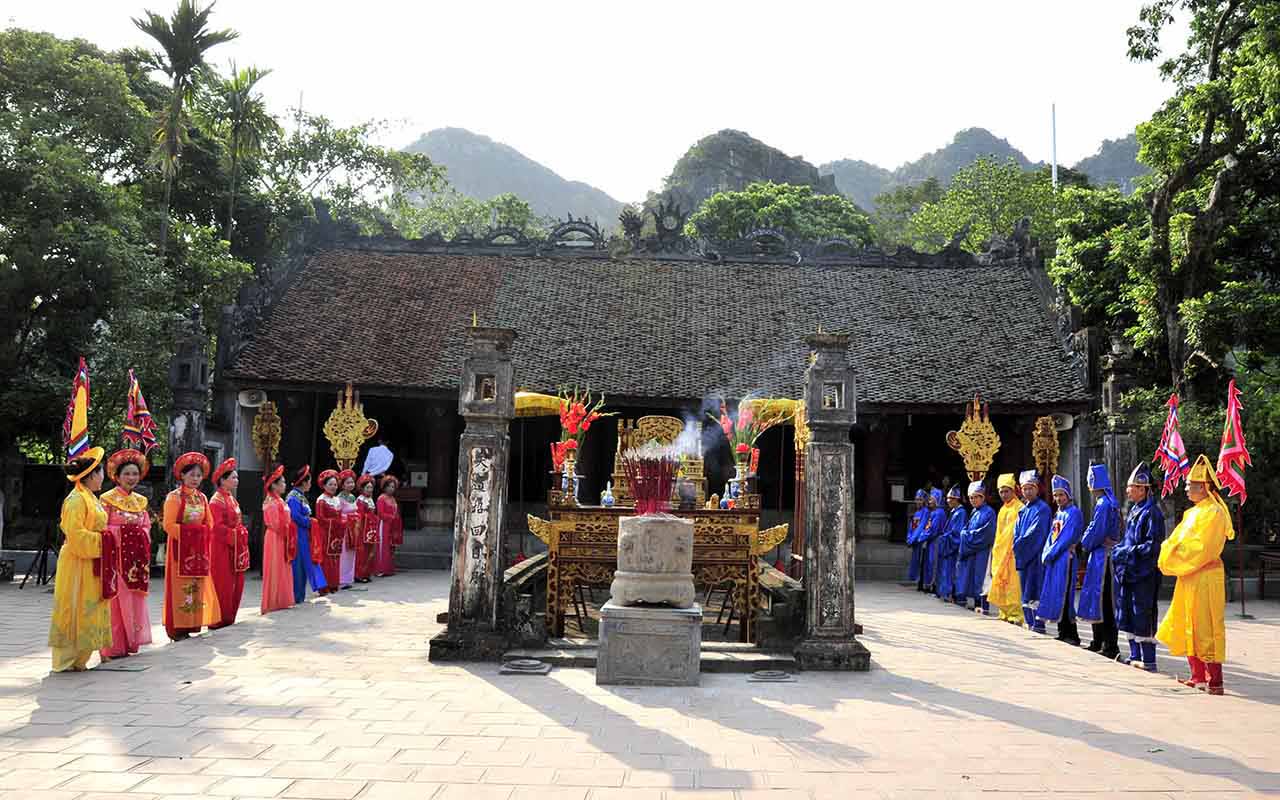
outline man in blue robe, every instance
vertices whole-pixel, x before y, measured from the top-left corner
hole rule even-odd
[[[1036,617],[1043,580],[1042,553],[1049,535],[1053,514],[1048,505],[1040,496],[1040,478],[1035,469],[1022,472],[1019,477],[1020,487],[1025,505],[1019,512],[1016,521],[1013,542],[1015,564],[1020,580],[1024,618],[1028,629],[1043,635],[1046,631],[1042,621]]]
[[[923,540],[923,535],[928,513],[926,506],[926,492],[921,489],[916,492],[915,499],[916,509],[908,521],[908,529],[906,537],[906,544],[911,547],[911,557],[909,565],[908,579],[916,583],[918,592],[924,590],[924,575],[926,568],[926,546]]]
[[[1121,538],[1119,507],[1111,486],[1106,464],[1092,464],[1088,473],[1088,485],[1094,498],[1093,515],[1082,536],[1081,548],[1088,562],[1077,605],[1077,619],[1092,624],[1092,640],[1087,649],[1113,660],[1119,655],[1113,598],[1111,552]]]
[[[926,515],[923,529],[920,535],[924,547],[923,560],[924,573],[923,580],[925,592],[936,593],[937,567],[936,541],[940,532],[945,528],[946,512],[940,508],[944,504],[942,491],[935,488],[929,491],[926,500]]]
[[[1054,500],[1059,509],[1055,515],[1042,555],[1044,573],[1037,615],[1038,622],[1055,622],[1058,629],[1057,639],[1079,647],[1080,641],[1074,617],[1074,592],[1076,580],[1074,552],[1083,532],[1083,514],[1073,501],[1070,483],[1063,476],[1053,475],[1051,484]]]
[[[1153,672],[1157,671],[1155,637],[1159,620],[1157,600],[1162,578],[1158,565],[1158,559],[1165,533],[1165,524],[1162,512],[1152,493],[1150,469],[1140,462],[1129,477],[1126,494],[1131,503],[1123,536],[1112,552],[1116,603],[1115,614],[1117,628],[1127,635],[1130,650],[1129,665]]]
[[[989,611],[986,595],[989,588],[987,582],[991,549],[995,539],[997,517],[995,512],[987,502],[987,490],[983,481],[974,481],[969,485],[968,493],[972,509],[960,536],[958,562],[957,595],[972,602],[970,606],[977,614],[984,615]]]
[[[296,556],[291,563],[293,575],[293,587],[295,603],[301,603],[305,600],[307,583],[310,582],[313,591],[318,592],[327,586],[321,567],[313,562],[310,541],[310,532],[312,517],[310,504],[305,493],[311,488],[312,482],[309,466],[302,466],[295,474],[292,488],[288,495],[286,502],[293,522],[297,531],[297,549]]]
[[[956,579],[957,561],[960,544],[960,537],[967,520],[959,484],[952,486],[948,491],[946,497],[948,512],[946,525],[939,539],[938,552],[939,559],[938,582],[938,596],[946,602],[956,602],[959,589]]]

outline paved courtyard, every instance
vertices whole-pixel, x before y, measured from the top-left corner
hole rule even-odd
[[[795,683],[753,684],[740,675],[705,675],[699,689],[597,688],[590,670],[557,670],[547,677],[499,675],[495,665],[437,666],[427,662],[427,640],[440,629],[434,618],[447,607],[447,573],[407,573],[264,618],[256,614],[260,582],[251,580],[237,626],[179,644],[164,644],[119,663],[142,670],[50,675],[46,634],[51,595],[41,588],[0,586],[0,797],[29,800],[193,797],[519,800],[728,800],[875,797],[1107,797],[1143,798],[1280,796],[1280,602],[1250,604],[1251,622],[1229,617],[1228,696],[1219,698],[1182,688],[1166,675],[1148,675],[990,619],[978,618],[893,584],[860,584],[857,605],[874,668],[867,674],[801,674]],[[165,642],[154,594],[155,639]],[[1162,670],[1186,667],[1162,655]]]

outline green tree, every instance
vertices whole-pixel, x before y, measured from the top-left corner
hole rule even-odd
[[[1102,326],[1117,334],[1128,331],[1138,320],[1131,294],[1132,231],[1142,229],[1144,210],[1141,201],[1113,186],[1101,189],[1069,185],[1061,193],[1060,204],[1065,210],[1056,222],[1059,237],[1053,258],[1047,263],[1048,272],[1057,285],[1064,290],[1071,303],[1082,310],[1082,324]]]
[[[898,186],[877,196],[872,221],[876,241],[881,247],[888,248],[911,244],[909,230],[911,218],[926,204],[937,203],[943,198],[943,187],[936,178],[930,177],[919,184]]]
[[[156,268],[144,228],[141,191],[124,181],[141,173],[146,151],[147,110],[130,91],[123,70],[83,40],[63,41],[46,34],[13,29],[0,32],[0,409],[0,451],[22,434],[53,442],[78,355],[91,352],[102,321],[117,308],[132,273]]]
[[[432,194],[423,199],[398,193],[388,201],[386,209],[389,218],[397,231],[406,238],[418,238],[433,233],[452,238],[465,231],[477,236],[498,228],[511,228],[519,231],[529,239],[545,239],[549,221],[538,217],[527,202],[511,193],[502,194],[485,201],[476,200],[450,189]]]
[[[719,192],[706,199],[686,223],[686,234],[716,241],[727,241],[737,239],[755,229],[772,228],[782,231],[790,240],[815,241],[826,238],[841,237],[865,243],[872,242],[872,229],[867,215],[850,201],[840,195],[817,195],[810,186],[756,181],[741,191]]]
[[[1280,5],[1272,0],[1158,0],[1141,8],[1139,23],[1129,30],[1129,55],[1137,61],[1155,61],[1163,57],[1162,37],[1178,14],[1190,20],[1186,47],[1161,61],[1160,72],[1174,86],[1174,95],[1138,130],[1139,158],[1154,171],[1143,194],[1149,213],[1135,272],[1147,288],[1150,303],[1141,316],[1141,336],[1149,351],[1165,358],[1171,383],[1192,396],[1216,386],[1224,353],[1235,344],[1274,344],[1279,271],[1273,250],[1257,249],[1259,242],[1275,243],[1274,225],[1280,184],[1277,180],[1280,141]]]
[[[168,20],[152,11],[144,11],[144,18],[132,20],[136,27],[156,40],[163,51],[154,55],[155,66],[170,78],[171,84],[167,107],[158,117],[155,134],[156,146],[155,158],[160,167],[164,182],[164,189],[158,246],[161,259],[165,256],[170,225],[169,210],[182,147],[186,143],[188,122],[185,107],[194,95],[197,82],[206,70],[205,53],[213,47],[237,38],[239,34],[229,29],[214,31],[207,27],[214,3],[202,9],[192,0],[179,0],[178,7]]]
[[[245,159],[260,156],[266,137],[280,130],[277,121],[268,111],[261,93],[256,91],[256,85],[272,71],[251,66],[240,70],[232,63],[229,78],[219,79],[212,94],[207,123],[218,135],[229,159],[229,179],[226,215],[222,236],[231,242],[233,234],[234,216],[240,173]]]
[[[971,252],[980,252],[993,234],[1007,236],[1022,218],[1031,218],[1031,233],[1044,244],[1051,244],[1056,237],[1056,221],[1059,208],[1049,174],[1045,171],[1025,170],[1011,159],[1001,164],[990,158],[980,158],[956,172],[939,201],[924,203],[912,217],[907,227],[907,237],[913,247],[926,252],[938,252],[962,232],[961,247]]]

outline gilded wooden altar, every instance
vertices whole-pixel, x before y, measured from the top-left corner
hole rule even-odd
[[[547,604],[547,626],[553,636],[563,636],[565,614],[577,586],[610,587],[616,565],[619,518],[634,514],[633,509],[618,507],[557,507],[552,504],[549,521],[530,515],[528,519],[530,530],[548,546]],[[770,550],[787,537],[787,524],[759,531],[760,512],[756,509],[674,511],[670,513],[694,520],[693,572],[695,584],[700,587],[731,586],[730,594],[740,621],[740,639],[750,641],[754,611],[760,604],[759,576],[756,567],[757,557]]]

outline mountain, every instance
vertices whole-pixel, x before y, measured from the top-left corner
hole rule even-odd
[[[1138,178],[1149,174],[1150,169],[1136,160],[1139,148],[1135,132],[1127,136],[1117,140],[1104,140],[1095,155],[1082,159],[1072,168],[1088,175],[1092,184],[1099,186],[1115,183],[1125,195],[1133,192]]]
[[[864,209],[874,210],[876,196],[897,186],[917,184],[933,176],[945,185],[957,171],[981,157],[991,157],[1002,163],[1011,158],[1023,168],[1035,166],[1025,155],[1007,141],[982,128],[971,128],[959,131],[948,145],[890,171],[864,161],[844,159],[821,165],[819,171],[834,178],[840,192]]]
[[[875,210],[875,197],[898,186],[917,184],[934,176],[945,185],[958,171],[980,157],[992,157],[1001,164],[1010,158],[1025,169],[1045,166],[1042,162],[1034,163],[1007,141],[982,128],[970,128],[957,133],[948,145],[891,171],[864,161],[847,159],[830,162],[819,166],[819,172],[833,177],[840,192],[864,209]],[[1134,190],[1137,179],[1150,171],[1137,161],[1138,146],[1135,133],[1123,138],[1104,141],[1096,154],[1078,162],[1072,169],[1087,175],[1093,185],[1100,186],[1115,183],[1127,194]]]
[[[663,199],[676,201],[687,214],[695,210],[703,200],[720,191],[737,191],[754,182],[767,181],[811,186],[819,194],[837,194],[838,190],[834,178],[820,174],[818,168],[798,156],[790,156],[742,132],[726,129],[700,139],[679,159],[664,183]]]
[[[478,200],[486,200],[503,193],[512,193],[527,201],[537,215],[562,219],[569,213],[576,218],[589,217],[603,229],[615,228],[624,204],[598,189],[583,182],[566,180],[551,170],[509,146],[461,128],[442,128],[428,132],[408,147],[405,151],[426,154],[435,164],[445,167],[447,181],[460,193]]]

